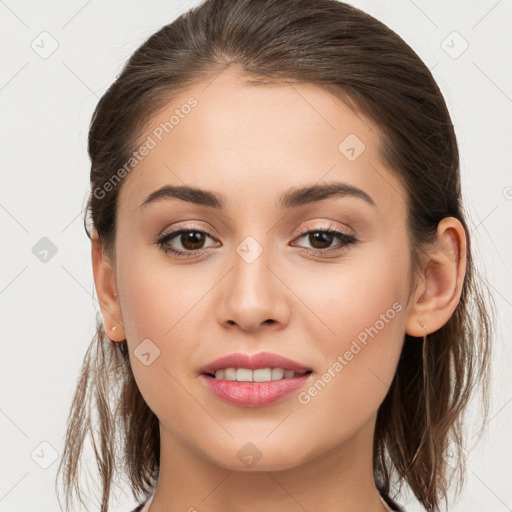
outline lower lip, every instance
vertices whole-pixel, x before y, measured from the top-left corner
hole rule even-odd
[[[290,394],[302,387],[309,378],[311,374],[307,374],[296,377],[264,382],[246,382],[230,381],[222,379],[216,379],[210,375],[202,374],[201,376],[210,392],[219,398],[229,403],[240,406],[247,407],[261,407],[272,403]]]

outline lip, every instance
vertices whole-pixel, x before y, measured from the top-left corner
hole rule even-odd
[[[251,355],[240,353],[233,353],[214,360],[200,368],[200,373],[205,374],[214,374],[216,370],[231,368],[245,368],[255,370],[265,368],[281,368],[284,370],[291,370],[297,373],[303,373],[307,371],[312,371],[312,368],[307,367],[297,362],[283,356],[274,353],[266,352],[261,352]]]
[[[291,378],[284,378],[279,380],[264,382],[247,382],[230,381],[222,379],[217,379],[206,374],[200,376],[204,384],[209,391],[218,398],[228,403],[239,406],[252,408],[265,406],[284,398],[304,386],[314,373],[308,373],[306,374]]]

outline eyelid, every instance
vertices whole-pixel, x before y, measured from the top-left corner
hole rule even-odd
[[[192,231],[196,230],[200,232],[204,232],[213,238],[217,237],[208,229],[191,221],[192,223],[181,226],[180,225],[164,231],[161,235],[158,235],[157,240],[161,239],[171,234],[177,235],[181,230]],[[323,225],[306,226],[299,228],[298,233],[294,238],[294,240],[302,235],[307,234],[313,231],[327,231],[331,230],[335,231],[339,231],[348,236],[353,236],[346,230],[337,226],[331,222],[329,224]]]
[[[173,226],[173,227],[163,231],[161,235],[158,236],[159,239],[164,237],[170,234],[175,234],[181,230],[192,231],[198,231],[207,233],[211,237],[215,238],[211,231],[203,226],[195,223],[195,221],[188,221],[190,222],[184,225]]]
[[[311,249],[302,247],[300,252],[304,252],[319,255],[326,255],[332,253],[341,254],[349,246],[357,243],[358,239],[346,230],[339,227],[330,220],[327,225],[317,225],[305,227],[301,227],[298,234],[293,238],[293,242],[302,238],[308,234],[318,232],[330,233],[338,237],[342,242],[342,247],[332,247],[324,249]],[[181,226],[174,227],[160,235],[154,242],[162,250],[167,253],[173,253],[178,257],[193,257],[197,255],[202,255],[208,248],[204,248],[193,250],[187,250],[173,249],[165,246],[168,241],[167,238],[172,239],[187,231],[195,231],[206,234],[213,239],[218,241],[215,235],[211,234],[210,230],[196,224],[192,220],[192,223]]]
[[[350,230],[340,227],[336,224],[332,223],[332,221],[323,221],[327,223],[324,225],[320,224],[309,226],[299,228],[299,236],[305,234],[312,232],[319,231],[328,231],[333,230],[331,231],[341,232],[347,236],[352,236],[354,235],[348,231]]]

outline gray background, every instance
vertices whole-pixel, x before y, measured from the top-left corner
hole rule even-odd
[[[0,469],[0,512],[59,510],[53,488],[57,465],[56,454],[61,453],[68,411],[82,358],[94,332],[97,307],[90,260],[90,244],[82,227],[82,214],[87,192],[89,163],[86,152],[87,129],[94,106],[130,55],[149,35],[198,2],[152,0],[115,2],[84,1],[48,2],[0,0],[0,33],[2,52],[0,87],[1,170],[0,219],[2,232],[0,287],[1,368],[0,423],[2,463]],[[433,71],[448,104],[460,146],[462,179],[476,256],[481,275],[494,289],[498,313],[491,412],[488,428],[482,441],[470,452],[466,486],[458,502],[449,509],[454,512],[512,510],[511,470],[512,376],[511,338],[512,288],[512,177],[510,161],[512,96],[511,49],[512,4],[510,0],[451,1],[403,0],[352,0],[352,4],[374,15],[401,35]],[[129,510],[135,503],[128,492],[119,491],[120,502],[110,510]],[[400,501],[411,512],[421,509],[405,495]],[[91,490],[91,510],[98,510]]]

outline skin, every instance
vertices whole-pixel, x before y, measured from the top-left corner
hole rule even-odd
[[[106,330],[113,341],[127,340],[133,372],[144,399],[160,420],[161,472],[151,512],[187,510],[210,511],[386,511],[373,481],[372,446],[376,416],[394,375],[405,333],[420,337],[439,328],[449,319],[459,300],[465,269],[465,235],[461,223],[448,217],[439,224],[437,242],[429,250],[413,290],[408,287],[411,266],[406,226],[405,189],[396,175],[381,161],[379,128],[330,94],[314,85],[247,86],[240,75],[232,69],[179,95],[152,119],[141,141],[193,95],[199,104],[133,169],[122,185],[119,198],[115,262],[107,260],[95,232],[92,247],[94,279]],[[270,350],[314,369],[306,387],[317,380],[368,326],[372,326],[395,302],[402,307],[307,405],[299,403],[296,393],[265,407],[247,408],[225,403],[209,393],[199,377],[199,368],[217,357],[236,352],[251,354]],[[275,206],[282,193],[292,187],[342,181],[363,190],[374,200],[375,208],[357,197],[336,197],[286,211]],[[194,186],[225,195],[227,208],[218,210],[174,199],[139,208],[148,195],[165,184]],[[172,228],[184,227],[193,220],[194,229],[204,230],[203,253],[188,259],[165,253],[154,241]],[[356,236],[358,242],[344,247],[338,238],[322,246],[298,231],[302,228],[320,231],[330,226]],[[254,238],[264,251],[254,262],[248,264],[235,250],[248,235]],[[352,162],[337,147],[351,133],[365,143],[365,150]],[[149,366],[142,364],[132,352],[147,337],[161,352]],[[262,455],[254,467],[247,467],[237,454],[250,441]],[[166,243],[184,251],[191,246],[179,236]],[[323,247],[340,247],[338,252],[312,254]]]

